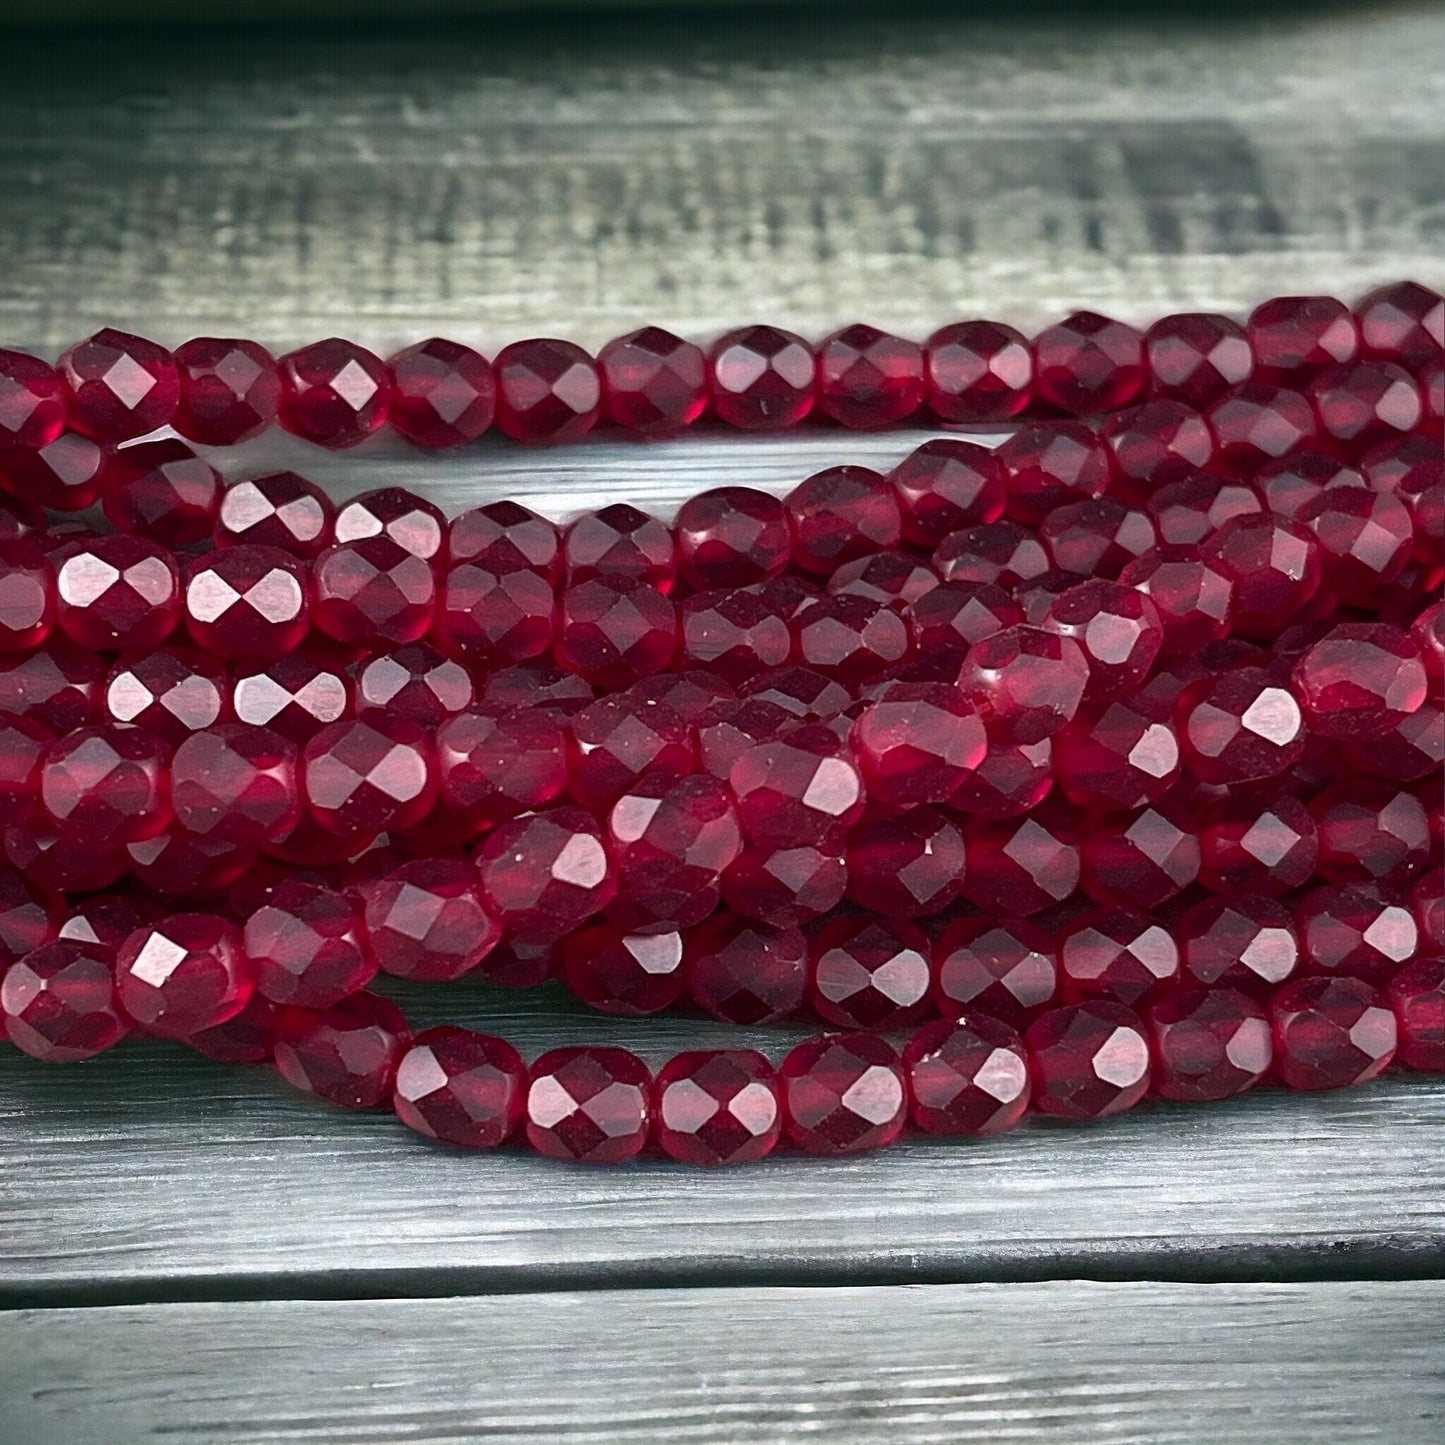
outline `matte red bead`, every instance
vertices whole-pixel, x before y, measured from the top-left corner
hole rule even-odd
[[[1172,927],[1180,949],[1186,978],[1208,989],[1218,986],[1254,993],[1280,985],[1296,971],[1301,958],[1299,942],[1290,912],[1283,904],[1262,894],[1243,893],[1227,898],[1207,898],[1188,908]]]
[[[1019,431],[1002,444],[996,455],[1006,475],[1006,512],[1014,519],[1033,524],[1041,522],[1054,508],[1069,502],[1101,496],[1109,485],[1113,470],[1109,451],[1089,427],[1075,421],[1044,422]]]
[[[1274,1073],[1288,1087],[1299,1090],[1325,1090],[1364,1082],[1378,1075],[1393,1058],[1399,1038],[1395,1016],[1375,989],[1355,978],[1306,978],[1287,984],[1270,999],[1269,1012],[1275,1046]]]
[[[1397,1061],[1409,1068],[1429,1073],[1445,1073],[1445,960],[1435,957],[1421,959],[1401,970],[1390,982],[1385,992],[1397,1019],[1398,1033]]]
[[[756,676],[740,687],[739,696],[744,699],[759,699],[779,706],[803,722],[831,721],[852,704],[853,696],[842,683],[812,668],[794,666]]]
[[[959,677],[959,689],[984,720],[992,739],[1026,745],[1039,742],[1064,726],[1077,712],[1089,675],[1089,665],[1079,645],[1070,638],[1033,627],[1013,626],[980,641],[969,650]]]
[[[808,1153],[837,1155],[860,1152],[885,1146],[899,1137],[907,1117],[907,1095],[902,1064],[894,1047],[874,1034],[848,1033],[825,1035],[798,1043],[784,1058],[778,1069],[787,1137],[798,1148]]]
[[[86,509],[95,503],[107,482],[114,454],[110,448],[78,434],[66,432],[38,448],[16,446],[0,451],[0,488],[22,503],[68,512]]]
[[[1154,718],[1129,701],[1104,703],[1081,715],[1053,737],[1053,766],[1058,782],[1071,803],[1086,807],[1118,810],[1135,808],[1159,800],[1171,789],[1179,776],[1180,754],[1178,738],[1170,722]]]
[[[170,791],[176,822],[187,831],[242,849],[285,836],[301,818],[301,801],[297,782],[295,745],[269,730],[228,722],[191,735],[178,746],[170,764]]]
[[[1316,822],[1320,846],[1319,874],[1329,882],[1372,881],[1405,888],[1430,865],[1430,825],[1424,805],[1411,791],[1367,778],[1350,778],[1314,795],[1309,805]]]
[[[973,644],[1024,620],[1021,609],[1002,589],[987,583],[943,583],[911,603],[909,609],[917,650],[924,657],[942,654],[960,657]]]
[[[544,709],[560,721],[577,713],[597,698],[594,690],[584,679],[548,661],[536,660],[482,673],[480,680],[479,702],[483,705],[509,709],[534,706]]]
[[[1317,416],[1321,434],[1357,456],[1376,445],[1414,432],[1423,418],[1424,405],[1418,382],[1403,368],[1387,361],[1372,360],[1329,368],[1313,380],[1307,394]]]
[[[838,466],[813,474],[792,490],[784,500],[792,538],[793,562],[805,571],[826,575],[848,561],[895,546],[900,539],[902,523],[899,499],[885,477],[860,466]]]
[[[269,1063],[272,1058],[272,1038],[276,1009],[274,1004],[254,993],[244,1009],[226,1022],[188,1036],[183,1042],[204,1057],[223,1063]]]
[[[995,1134],[1013,1127],[1022,1119],[1030,1097],[1028,1068],[1021,1040],[1011,1027],[985,1015],[971,1015],[960,1021],[947,1020],[926,1024],[911,1036],[901,1054],[908,1086],[910,1123],[927,1133],[946,1136]]]
[[[304,743],[322,727],[342,720],[354,713],[350,684],[342,671],[319,654],[297,651],[261,667],[239,668],[231,690],[231,706],[238,721],[259,727],[267,727],[296,743]]]
[[[47,1062],[64,1063],[91,1057],[115,1045],[130,1031],[131,1022],[119,1005],[109,956],[105,950],[79,940],[58,940],[39,947],[11,965],[0,981],[0,1034],[28,1055]]]
[[[258,993],[274,1003],[314,1009],[325,1009],[366,987],[377,971],[377,959],[364,938],[355,904],[346,895],[323,885],[292,878],[282,881],[243,923],[243,948]]]
[[[243,954],[241,933],[235,924],[209,913],[177,913],[135,930],[120,947],[115,960],[116,985],[120,1002],[128,1015],[148,1030],[166,1037],[181,1037],[216,1026],[239,1013],[253,994],[253,980]]]
[[[338,722],[320,728],[302,747],[299,774],[302,796],[313,821],[335,834],[361,838],[392,829],[403,829],[423,818],[435,799],[435,761],[432,740],[420,726],[405,719],[374,715]]]
[[[1311,446],[1318,433],[1318,421],[1310,401],[1298,391],[1249,380],[1225,393],[1212,403],[1204,415],[1214,438],[1218,461],[1244,475],[1250,475],[1265,463]]]
[[[1053,1009],[1031,1024],[1024,1035],[1033,1088],[1033,1104],[1041,1113],[1069,1119],[1097,1118],[1127,1110],[1144,1098],[1150,1084],[1150,1054],[1144,1027],[1137,1014],[1122,1004],[1103,999]]]
[[[933,551],[932,562],[941,579],[962,584],[992,584],[1008,590],[1038,577],[1048,570],[1049,556],[1034,530],[1012,521],[998,521],[966,528],[947,537]]]
[[[1154,909],[1183,890],[1199,878],[1201,851],[1195,823],[1177,809],[1163,804],[1094,823],[1082,836],[1082,882],[1085,891],[1099,902],[1122,907]]]
[[[1291,684],[1311,727],[1324,736],[1348,740],[1382,737],[1425,703],[1427,688],[1425,665],[1411,639],[1398,629],[1381,623],[1345,623],[1335,627],[1298,657],[1291,673]]]
[[[1255,363],[1256,379],[1271,383],[1297,384],[1331,365],[1353,361],[1359,348],[1359,330],[1353,315],[1343,302],[1328,296],[1283,296],[1266,301],[1254,309],[1247,322],[1247,332]]]
[[[1055,780],[1052,761],[1052,739],[1046,738],[1035,744],[1019,744],[990,741],[983,760],[956,788],[949,799],[953,807],[964,813],[992,819],[1012,818],[1027,812],[1045,799]]]
[[[336,542],[345,543],[381,536],[388,537],[406,552],[439,565],[445,560],[447,521],[440,508],[402,487],[383,487],[352,498],[337,511],[334,524]]]
[[[1145,499],[1145,509],[1156,523],[1162,544],[1198,544],[1234,516],[1258,514],[1266,509],[1256,484],[1201,471],[1158,488]],[[1266,475],[1276,469],[1296,471],[1311,458],[1321,457],[1319,453],[1302,453],[1262,467],[1254,482],[1267,486]],[[1338,470],[1338,464],[1328,457],[1320,459],[1333,470]]]
[[[429,730],[471,706],[474,700],[474,682],[468,670],[427,643],[423,641],[374,655],[357,663],[353,669],[357,713],[384,712],[413,721]]]
[[[1079,884],[1081,863],[1077,836],[1063,818],[1053,813],[1034,813],[1027,816],[1002,820],[967,819],[964,829],[967,866],[962,887],[964,896],[981,909],[1015,917],[1028,917],[1070,896]]]
[[[431,450],[455,447],[476,439],[490,427],[495,410],[496,387],[490,363],[473,349],[445,339],[431,338],[396,353],[387,363],[391,396],[388,418],[392,427],[413,444]]]
[[[39,448],[52,442],[62,433],[66,418],[66,398],[60,374],[46,362],[25,352],[0,349],[0,445]]]
[[[410,1042],[406,1021],[398,1008],[386,998],[361,991],[322,1011],[293,1007],[278,1009],[274,1030],[274,1060],[278,1072],[291,1086],[343,1107],[367,1110],[385,1105],[390,1098],[399,1064]]]
[[[596,686],[611,689],[623,688],[640,677],[663,670],[671,663],[678,643],[678,625],[675,604],[657,588],[639,578],[598,578],[569,588],[560,595],[553,652],[558,662]]]
[[[215,538],[218,546],[246,544],[272,546],[299,558],[312,559],[334,542],[335,504],[319,487],[292,471],[281,471],[229,482],[221,495]]]
[[[1412,781],[1424,778],[1445,764],[1445,715],[1437,704],[1426,702],[1421,708],[1398,721],[1392,729],[1381,737],[1372,737],[1344,744],[1343,756],[1348,766],[1370,775],[1398,781]]]
[[[181,586],[176,564],[166,549],[142,537],[116,534],[66,546],[55,560],[56,619],[63,632],[79,645],[97,650],[144,649],[156,646],[173,631],[181,617]],[[13,590],[15,578],[23,573],[9,573],[8,586]]]
[[[645,434],[664,433],[680,429],[694,422],[705,408],[707,396],[706,358],[700,348],[658,327],[645,327],[608,342],[598,354],[597,365],[601,380],[603,416],[607,421]]]
[[[37,545],[28,538],[0,541],[0,653],[27,653],[46,639],[62,610],[68,617],[74,609],[61,595],[54,566]],[[172,566],[166,576],[174,588],[174,570]],[[102,580],[107,591],[111,578],[108,573]]]
[[[1089,697],[1114,696],[1134,690],[1147,676],[1163,644],[1163,627],[1154,604],[1145,594],[1129,586],[1100,578],[1079,583],[1056,597],[1043,623],[1045,629],[1073,639],[1078,644],[1090,671],[1084,694]]]
[[[934,941],[932,951],[933,997],[940,1013],[971,1020],[980,1014],[1020,1027],[1035,1011],[1055,1001],[1058,991],[1058,967],[1056,951],[1051,934],[1035,922],[1023,919],[979,915],[962,919],[946,926]]]
[[[106,518],[118,531],[133,533],[173,548],[209,539],[217,525],[223,483],[219,472],[181,441],[163,440],[123,448],[114,454],[105,472],[102,503]]]
[[[1421,367],[1438,358],[1445,343],[1445,301],[1438,292],[1414,282],[1406,281],[1385,286],[1371,292],[1356,303],[1354,313],[1359,323],[1364,354],[1393,362],[1412,369]]]
[[[1232,989],[1189,989],[1158,1000],[1148,1009],[1147,1020],[1154,1051],[1153,1089],[1162,1098],[1190,1102],[1213,1101],[1233,1096],[1255,1085],[1268,1070],[1274,1057],[1271,1030],[1264,1007]]]
[[[523,709],[508,714],[488,709],[462,712],[441,723],[435,735],[440,795],[443,804],[464,814],[473,824],[474,833],[551,801],[563,791],[567,775],[565,735],[558,721],[540,709]]]
[[[727,1023],[750,1025],[770,1022],[797,1011],[802,1005],[807,978],[808,950],[804,936],[794,927],[772,926],[735,913],[719,912],[691,930],[684,940],[684,964],[687,990],[692,1002],[713,1017]]]
[[[60,936],[60,930],[71,922],[70,916],[62,922],[62,910],[74,907],[63,903],[49,888],[34,883],[11,867],[0,873],[0,976],[7,966]],[[94,942],[81,932],[70,932],[67,936],[79,938],[81,942]]]
[[[55,365],[67,392],[67,421],[71,430],[104,441],[120,441],[152,432],[170,421],[179,401],[180,385],[176,364],[170,352],[149,340],[107,327],[64,352]]]
[[[569,790],[577,801],[592,809],[607,807],[644,774],[682,776],[691,771],[696,753],[692,730],[671,708],[623,693],[598,700],[576,714],[567,725]]]
[[[204,337],[185,342],[174,354],[180,389],[172,424],[183,437],[205,445],[220,446],[233,445],[260,434],[277,419],[283,389],[278,366],[273,356],[256,342],[243,339]]]
[[[518,341],[503,348],[494,359],[493,368],[497,388],[496,423],[512,440],[532,444],[574,442],[591,430],[601,413],[602,390],[598,367],[587,353],[569,341],[546,338]]]
[[[356,445],[380,428],[387,418],[391,397],[391,381],[385,363],[367,348],[334,336],[286,354],[278,360],[284,389],[280,417],[282,425],[295,435],[330,448],[346,448]]]
[[[1285,892],[1306,882],[1313,874],[1318,856],[1318,840],[1315,825],[1305,804],[1287,795],[1268,801],[1247,798],[1225,799],[1204,819],[1200,831],[1201,858],[1200,881],[1211,890],[1228,895],[1258,892],[1273,895]]]
[[[396,1069],[392,1104],[399,1119],[418,1133],[467,1148],[493,1148],[505,1142],[521,1122],[526,1069],[518,1052],[503,1039],[455,1027],[446,1026],[429,1029],[412,1038]]]
[[[1294,915],[1307,972],[1346,975],[1381,984],[1392,972],[1416,957],[1420,941],[1419,926],[1409,907],[1394,894],[1372,883],[1329,883],[1313,889],[1295,903]]]
[[[1320,546],[1313,534],[1300,525],[1271,515],[1239,516],[1226,523],[1200,549],[1205,560],[1216,563],[1235,585],[1233,629],[1246,635],[1273,636],[1315,596],[1321,581]]]
[[[382,971],[395,976],[430,981],[451,981],[475,968],[500,938],[500,926],[483,899],[474,866],[460,858],[435,857],[406,861],[359,884],[354,890],[360,905],[368,944]]]
[[[1146,512],[1111,496],[1059,506],[1040,525],[1038,535],[1048,560],[1053,566],[1087,578],[1115,578],[1128,564],[1159,544],[1159,532],[1153,518]]]
[[[892,683],[862,711],[851,727],[850,741],[871,798],[899,806],[945,801],[984,757],[986,745],[984,727],[972,706],[953,689],[941,684]]]
[[[530,1067],[523,1116],[527,1142],[540,1154],[565,1161],[600,1164],[623,1163],[640,1152],[649,1137],[651,1077],[646,1065],[633,1054],[617,1047],[559,1048],[543,1054]]]
[[[648,1015],[673,1005],[682,995],[685,985],[682,936],[674,929],[638,931],[611,921],[575,932],[562,942],[563,976],[569,988],[586,1004],[603,1012],[621,1015]]]
[[[560,533],[555,524],[513,501],[500,501],[466,511],[453,518],[448,527],[446,551],[453,565],[463,562],[475,563],[480,570],[497,575],[521,570],[534,572],[553,582],[560,574]]]
[[[1111,998],[1134,1007],[1179,979],[1180,949],[1168,930],[1147,916],[1124,907],[1098,909],[1064,932],[1058,943],[1059,976],[1064,998],[1070,1002],[1096,997]]]
[[[1213,459],[1214,445],[1211,431],[1197,411],[1179,401],[1157,400],[1115,412],[1104,419],[1099,428],[1099,437],[1111,455],[1115,491],[1130,500],[1145,501],[1160,487],[1188,479]]]
[[[1060,323],[1041,332],[1032,343],[1035,366],[1035,396],[1070,413],[1083,414],[1116,410],[1139,394],[1144,378],[1142,337],[1133,327],[1088,311],[1074,313]]]
[[[955,531],[999,519],[1005,504],[1006,472],[998,453],[976,444],[952,438],[936,438],[925,443],[903,460],[887,477],[901,508],[902,539],[920,547],[930,548]]]
[[[761,324],[726,333],[713,344],[707,359],[709,399],[714,413],[726,424],[745,430],[775,430],[794,426],[810,412],[814,403],[814,355],[807,342],[793,333]]]
[[[1174,399],[1201,410],[1234,386],[1249,379],[1253,366],[1253,357],[1244,328],[1230,318],[1212,313],[1182,313],[1166,317],[1147,328],[1143,340],[1149,394]]]
[[[916,343],[882,332],[872,326],[859,323],[843,328],[818,343],[815,355],[818,410],[844,426],[857,429],[874,429],[891,425],[911,415],[922,403],[925,389],[923,351]]]
[[[562,937],[605,906],[616,895],[616,873],[595,820],[580,808],[555,807],[504,822],[487,835],[476,859],[484,896],[503,921],[510,939],[545,943]]]
[[[783,503],[769,494],[742,487],[725,487],[702,492],[682,504],[674,523],[679,570],[687,583],[695,588],[736,587],[772,578],[785,570],[791,554],[791,536]]]
[[[114,844],[85,840],[33,821],[28,825],[6,829],[3,840],[6,857],[36,887],[46,891],[89,892],[111,887],[126,871],[126,854]]]
[[[842,1027],[886,1031],[908,1026],[923,1017],[928,1007],[930,976],[928,939],[918,927],[901,919],[858,917],[843,917],[824,925],[810,942],[809,998],[813,1008],[823,1020]]]
[[[674,1056],[660,1071],[654,1084],[652,1102],[658,1146],[671,1158],[687,1164],[707,1166],[752,1162],[770,1153],[781,1133],[781,1109],[775,1072],[765,1056],[750,1050],[687,1051]]]
[[[1032,396],[1034,361],[1026,338],[1010,326],[984,320],[950,324],[931,334],[924,347],[926,402],[935,415],[944,421],[974,423],[1006,420],[1024,410]]]
[[[48,747],[41,765],[39,797],[47,819],[62,833],[92,845],[129,842],[157,835],[171,819],[168,785],[169,746],[142,729],[102,724],[75,730]]]
[[[657,519],[629,505],[617,503],[576,518],[562,532],[562,563],[568,585],[575,585],[596,578],[636,578],[647,582],[664,592],[670,591],[676,574],[675,543],[671,530]]]
[[[197,645],[214,656],[266,661],[291,653],[305,640],[309,629],[308,578],[302,564],[285,552],[270,546],[231,546],[188,563],[184,575],[184,618],[187,631]]]
[[[818,843],[793,845],[762,845],[746,847],[722,877],[724,903],[736,913],[781,927],[796,927],[831,911],[843,898],[848,877],[842,829],[833,829]]]
[[[106,659],[61,639],[51,639],[46,646],[9,659],[0,656],[0,713],[31,718],[61,734],[88,723],[96,714],[101,682],[106,672]]]
[[[315,628],[344,644],[374,647],[415,641],[426,634],[432,623],[438,585],[430,562],[406,550],[389,536],[374,536],[328,548],[312,565],[310,609]]]
[[[821,843],[834,829],[851,825],[862,813],[865,800],[862,779],[849,751],[834,732],[825,726],[806,724],[745,751],[734,764],[728,778],[743,828],[751,842],[767,846],[784,847]]]
[[[560,951],[554,942],[536,943],[505,937],[483,960],[477,970],[478,978],[490,985],[508,988],[533,988],[557,974],[561,967]]]

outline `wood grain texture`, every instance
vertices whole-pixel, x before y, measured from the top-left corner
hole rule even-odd
[[[1007,1286],[610,1292],[463,1300],[172,1306],[9,1315],[0,1319],[0,1434],[11,1445],[287,1442],[513,1442],[618,1439],[634,1442],[874,1442],[903,1445],[1054,1441],[1075,1445],[1215,1445],[1219,1442],[1426,1445],[1445,1433],[1445,1283],[1279,1286],[1106,1285],[1072,1282]]]

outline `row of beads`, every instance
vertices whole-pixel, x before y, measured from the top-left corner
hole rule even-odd
[[[849,427],[874,428],[900,422],[923,408],[943,422],[992,423],[1018,415],[1031,405],[1079,415],[1111,411],[1147,394],[1203,407],[1236,385],[1302,384],[1324,373],[1317,401],[1327,411],[1333,391],[1391,390],[1408,367],[1439,391],[1445,303],[1430,289],[1408,282],[1379,288],[1350,308],[1328,296],[1283,297],[1262,304],[1243,326],[1217,314],[1168,316],[1144,332],[1092,312],[1078,312],[1029,341],[1012,327],[986,321],[956,323],[936,331],[923,346],[857,323],[813,346],[791,332],[759,325],[727,333],[705,351],[657,327],[644,328],[606,344],[595,359],[570,342],[547,338],[512,343],[489,362],[472,348],[434,337],[384,360],[356,344],[334,337],[275,358],[255,341],[198,337],[171,353],[152,341],[108,328],[64,352],[54,368],[24,352],[0,351],[0,440],[43,446],[66,426],[84,435],[116,442],[169,426],[203,445],[237,444],[277,421],[298,436],[332,448],[355,445],[386,424],[419,446],[439,449],[473,440],[493,425],[522,443],[575,441],[601,420],[640,433],[675,431],[705,415],[746,431],[786,429],[813,413]]]

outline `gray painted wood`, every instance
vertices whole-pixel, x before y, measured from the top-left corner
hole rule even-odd
[[[1116,1285],[1068,1283],[1002,1286],[559,1293],[494,1299],[176,1306],[13,1314],[0,1319],[0,1433],[9,1445],[136,1445],[137,1441],[371,1443],[586,1440],[741,1442],[1065,1442],[1069,1445],[1215,1445],[1219,1442],[1429,1445],[1445,1433],[1445,1287],[1440,1282],[1287,1286]]]

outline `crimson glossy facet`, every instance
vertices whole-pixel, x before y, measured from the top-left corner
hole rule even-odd
[[[399,1119],[418,1133],[466,1148],[493,1148],[505,1142],[521,1123],[526,1070],[519,1053],[502,1038],[446,1025],[413,1036],[396,1069],[392,1105]]]
[[[818,343],[815,352],[817,407],[821,412],[842,425],[857,429],[871,429],[889,426],[911,415],[921,405],[925,391],[923,349],[917,344],[861,323],[845,327]]]
[[[252,995],[253,980],[243,952],[241,931],[235,924],[209,913],[177,913],[135,930],[120,947],[114,964],[119,1000],[130,1017],[150,1031],[168,1037],[182,1037],[221,1024],[241,1011]]]
[[[907,1095],[902,1064],[894,1047],[874,1034],[849,1033],[826,1035],[804,1041],[789,1051],[778,1068],[787,1138],[806,1153],[833,1155],[849,1154],[886,1146],[900,1135],[907,1117]]]
[[[647,1066],[633,1054],[617,1047],[559,1048],[543,1054],[529,1067],[523,1117],[527,1141],[539,1154],[570,1162],[602,1164],[622,1163],[640,1153],[649,1135],[651,1076]]]
[[[667,433],[687,426],[701,415],[707,400],[706,358],[700,348],[658,327],[649,326],[609,341],[598,354],[597,365],[601,380],[603,417],[609,422],[646,434]]]
[[[474,349],[442,338],[431,338],[398,352],[387,362],[391,395],[388,419],[393,428],[412,443],[430,450],[456,447],[476,439],[490,427],[495,409],[496,387],[490,363]]]
[[[1095,1000],[1051,1010],[1031,1024],[1024,1035],[1033,1087],[1033,1104],[1041,1113],[1081,1121],[1128,1110],[1143,1098],[1150,1084],[1150,1052],[1143,1024],[1132,1010],[1118,1002]]]
[[[171,424],[185,438],[209,446],[234,445],[260,434],[277,419],[283,388],[276,359],[256,342],[238,338],[201,337],[185,342],[173,355],[179,378],[179,400]]]
[[[1377,991],[1355,978],[1307,978],[1289,983],[1270,999],[1269,1012],[1275,1047],[1274,1072],[1288,1087],[1300,1090],[1321,1090],[1355,1085],[1377,1076],[1393,1058],[1398,1042],[1398,1028],[1394,1014]]]
[[[360,991],[322,1011],[288,1006],[277,1011],[274,1028],[274,1060],[278,1072],[291,1086],[346,1108],[369,1109],[385,1105],[390,1099],[399,1064],[410,1040],[405,1018],[395,1004],[375,994]]]
[[[761,324],[726,333],[711,347],[707,360],[709,399],[713,410],[724,423],[745,430],[776,430],[794,426],[810,412],[814,403],[814,356],[807,342],[793,333]]]
[[[935,415],[944,421],[973,423],[1005,420],[1020,413],[1031,400],[1034,364],[1028,340],[1011,326],[984,320],[953,323],[931,334],[924,346],[926,402]]]
[[[391,399],[391,380],[384,362],[367,348],[334,336],[291,352],[278,359],[284,389],[280,417],[283,426],[295,435],[330,448],[347,448],[361,443],[386,421]]]

